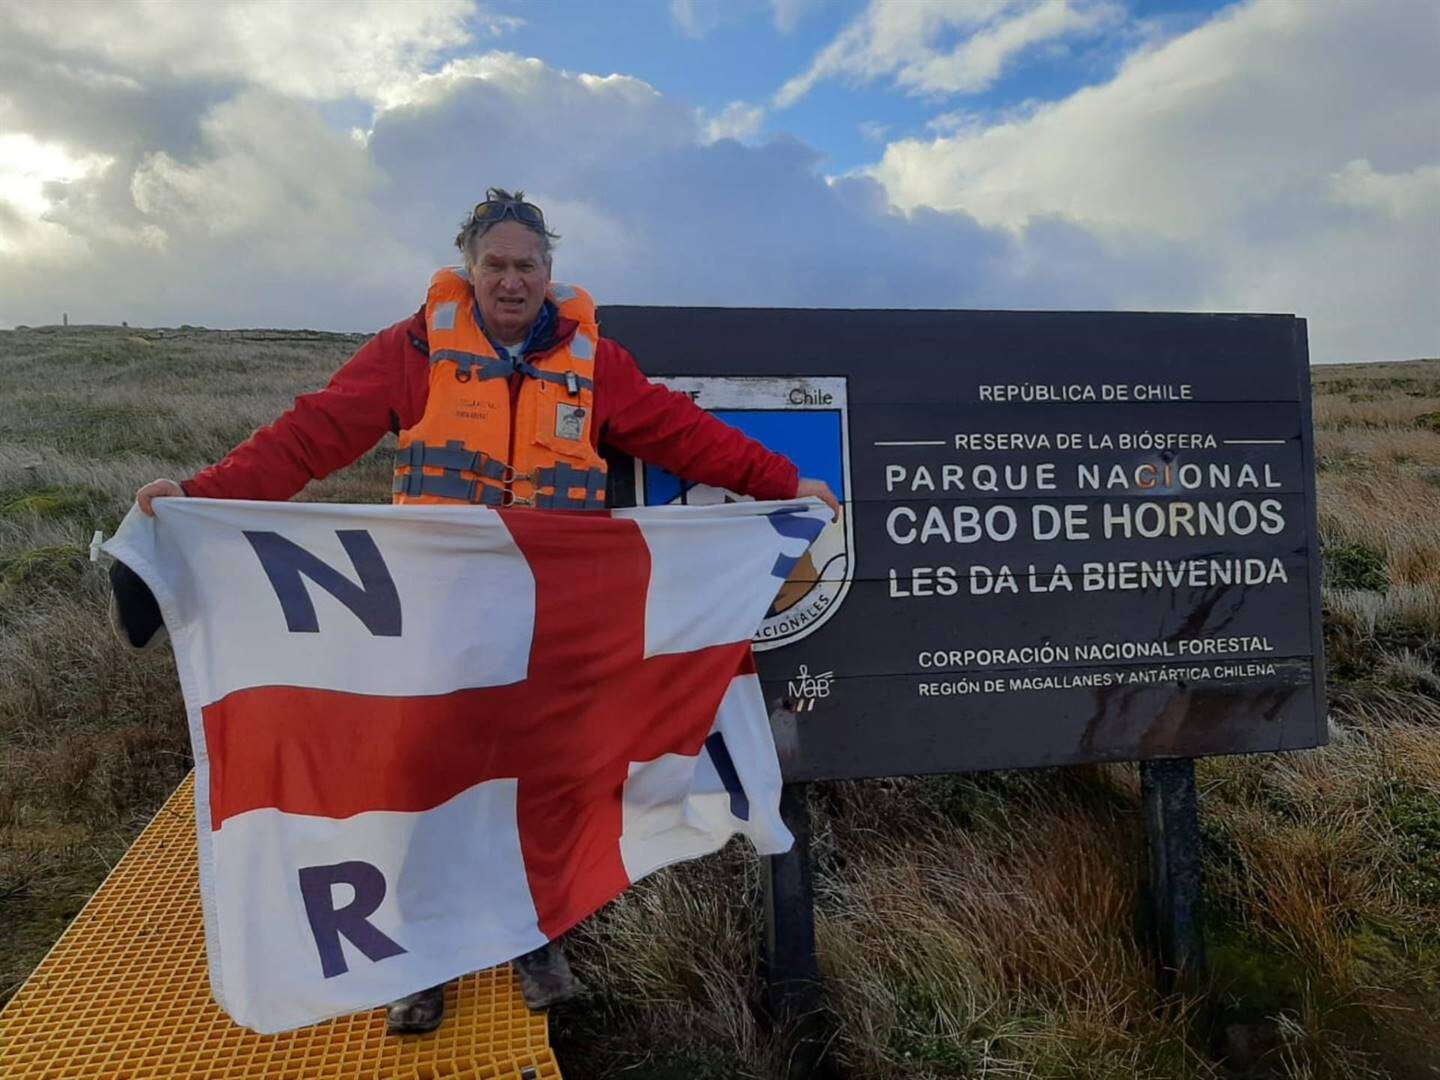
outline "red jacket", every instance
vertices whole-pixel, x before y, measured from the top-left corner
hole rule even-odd
[[[188,496],[284,500],[299,492],[309,480],[321,478],[359,459],[387,433],[411,427],[423,416],[429,389],[429,366],[424,309],[377,334],[340,368],[324,389],[297,397],[294,406],[269,426],[260,429],[220,461],[181,483]],[[716,486],[760,499],[787,499],[796,496],[798,474],[795,464],[702,410],[687,396],[648,382],[627,349],[602,337],[596,352],[593,432],[596,442],[665,469],[689,481]],[[564,319],[555,339],[563,343],[575,328]]]

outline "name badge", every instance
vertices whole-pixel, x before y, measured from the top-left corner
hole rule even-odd
[[[582,438],[586,411],[584,407],[568,405],[561,403],[556,405],[555,432],[555,437],[571,440],[578,440]]]

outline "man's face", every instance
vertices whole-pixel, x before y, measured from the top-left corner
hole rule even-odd
[[[486,328],[501,344],[514,345],[523,340],[540,312],[550,278],[550,269],[543,257],[540,237],[519,222],[507,219],[490,229],[477,240],[471,273],[474,291]]]

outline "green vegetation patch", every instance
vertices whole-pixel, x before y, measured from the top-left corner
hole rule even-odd
[[[1386,784],[1384,794],[1385,816],[1395,838],[1398,864],[1397,887],[1406,898],[1421,904],[1440,906],[1440,801],[1433,794],[1402,781],[1392,780]]]
[[[918,1062],[968,1075],[985,1062],[987,1041],[979,1032],[947,1033],[942,1030],[942,1001],[948,996],[937,988],[918,983],[903,983],[896,991],[897,1022],[891,1033],[890,1049],[896,1056],[912,1062]]]
[[[42,445],[86,457],[109,457],[129,451],[155,452],[153,435],[159,419],[171,415],[158,403],[144,406],[118,402],[102,402],[38,395],[24,402],[12,418],[11,439],[16,442]]]
[[[1362,920],[1347,937],[1349,959],[1356,981],[1363,985],[1404,988],[1426,997],[1440,996],[1440,927],[1427,934],[1417,934],[1406,928]]]
[[[61,485],[48,486],[27,492],[0,492],[0,516],[21,520],[31,519],[56,520],[74,516],[89,516],[110,502],[106,493],[84,485]]]
[[[1206,954],[1220,1009],[1220,1019],[1225,1023],[1258,1023],[1286,1012],[1294,1012],[1301,1007],[1306,987],[1314,975],[1293,956],[1271,945],[1245,929],[1220,908],[1218,903],[1207,904]]]
[[[222,415],[217,424],[201,423],[159,403],[142,404],[116,401],[78,400],[47,395],[38,395],[14,405],[7,435],[11,442],[55,449],[82,459],[111,459],[137,453],[175,461],[216,460],[252,433],[255,426],[242,419]]]
[[[1328,393],[1376,392],[1385,391],[1405,393],[1427,390],[1427,384],[1419,378],[1409,375],[1385,375],[1377,373],[1359,377],[1328,380],[1321,384]]]
[[[77,545],[54,545],[34,548],[6,558],[0,558],[0,593],[9,595],[47,588],[66,588],[78,581],[88,563],[88,551]]]
[[[1326,585],[1333,588],[1360,589],[1383,592],[1389,587],[1390,581],[1385,558],[1383,554],[1363,544],[1351,543],[1327,545],[1324,550],[1324,569]]]
[[[118,336],[108,335],[97,335],[77,351],[77,359],[83,364],[106,366],[125,365],[139,361],[149,361],[154,347],[148,340],[136,335]]]
[[[1420,414],[1414,419],[1414,425],[1422,429],[1440,434],[1440,410],[1436,410]]]
[[[917,782],[917,794],[923,804],[952,823],[962,828],[972,828],[990,824],[1005,824],[1015,801],[1022,793],[1023,780],[1016,774],[1004,772],[989,772],[970,774],[944,774],[922,777]]]
[[[1349,449],[1317,449],[1316,464],[1317,471],[1324,473],[1347,473],[1373,470],[1373,462]]]

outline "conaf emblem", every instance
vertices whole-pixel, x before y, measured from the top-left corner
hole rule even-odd
[[[851,583],[854,564],[853,528],[851,523],[847,385],[845,377],[765,377],[656,377],[651,380],[691,397],[699,406],[797,463],[801,475],[825,480],[843,501],[840,521],[829,523],[791,572],[756,635],[754,646],[757,652],[777,648],[812,634],[837,611]],[[699,505],[742,500],[734,493],[704,485],[687,485],[665,470],[636,461],[636,500],[642,505],[690,504]]]

